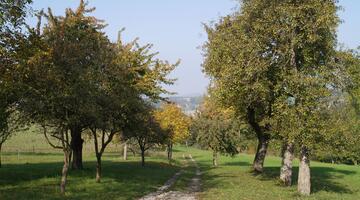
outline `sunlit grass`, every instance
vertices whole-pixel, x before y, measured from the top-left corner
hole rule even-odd
[[[311,162],[312,184],[312,195],[308,197],[300,197],[296,190],[296,181],[298,162],[294,162],[294,178],[292,187],[283,187],[276,178],[279,176],[280,158],[268,156],[265,163],[265,171],[263,175],[255,175],[250,171],[253,156],[242,154],[233,158],[221,156],[218,167],[212,167],[211,152],[180,146],[176,146],[174,154],[174,161],[169,165],[164,152],[154,152],[146,158],[146,168],[140,167],[140,157],[129,155],[129,161],[123,161],[120,152],[106,153],[103,159],[103,175],[101,183],[95,183],[95,155],[91,152],[84,152],[84,171],[70,171],[66,199],[135,199],[151,192],[155,191],[177,172],[182,169],[184,172],[170,189],[172,190],[185,191],[191,179],[195,174],[195,169],[190,160],[185,161],[182,156],[191,154],[198,163],[203,173],[201,177],[202,181],[202,191],[199,195],[200,199],[258,199],[262,200],[295,199],[360,199],[360,167],[347,165],[337,165],[315,162]],[[0,170],[0,199],[65,199],[59,193],[59,184],[63,157],[61,152],[43,153],[21,153],[19,159],[17,152],[10,153],[3,153],[3,166]]]
[[[254,175],[250,170],[253,159],[252,155],[241,154],[233,158],[221,156],[218,167],[212,167],[211,152],[191,149],[193,156],[199,163],[203,172],[202,179],[202,188],[201,199],[257,199],[262,200],[299,199],[321,199],[325,200],[332,199],[360,199],[360,166],[338,165],[328,164],[316,162],[311,162],[312,184],[312,193],[310,197],[302,197],[298,195],[296,186],[297,178],[298,162],[295,161],[293,187],[283,187],[278,180],[281,158],[267,156],[265,164],[265,171],[263,175]],[[187,150],[181,146],[180,150]]]
[[[130,157],[128,161],[122,161],[122,158],[116,154],[105,154],[103,164],[103,176],[100,184],[95,182],[95,166],[94,157],[86,155],[84,164],[85,169],[81,171],[70,171],[68,185],[66,195],[66,199],[132,199],[140,197],[146,194],[157,190],[157,188],[164,184],[166,180],[179,170],[177,165],[168,165],[164,157],[158,156],[148,157],[146,161],[146,167],[141,167],[139,157]],[[23,155],[22,159],[18,162],[16,153],[14,154],[4,154],[6,163],[0,170],[0,199],[63,199],[64,197],[59,194],[59,185],[62,166],[62,154],[30,154]]]

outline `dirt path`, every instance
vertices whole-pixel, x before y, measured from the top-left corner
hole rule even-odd
[[[197,200],[196,195],[201,189],[201,178],[200,180],[201,173],[200,168],[192,157],[191,155],[187,156],[189,157],[193,165],[196,167],[196,171],[195,175],[188,184],[188,186],[185,192],[179,191],[168,191],[171,186],[175,183],[178,178],[182,175],[183,171],[182,170],[177,173],[155,192],[147,195],[141,198],[140,200]],[[185,159],[185,157],[183,154],[183,158]]]

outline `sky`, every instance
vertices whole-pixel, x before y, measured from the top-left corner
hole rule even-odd
[[[181,63],[177,69],[171,74],[171,78],[177,78],[176,84],[166,87],[169,91],[176,92],[178,96],[192,96],[204,94],[209,82],[207,77],[203,74],[201,66],[203,59],[201,47],[207,39],[207,37],[203,27],[203,23],[208,24],[219,19],[222,16],[232,13],[238,8],[238,4],[236,0],[89,0],[89,7],[97,7],[92,15],[105,21],[108,25],[104,30],[108,36],[112,41],[116,41],[118,32],[123,28],[127,28],[122,34],[123,39],[128,42],[138,37],[141,44],[146,44],[150,43],[154,45],[153,50],[159,53],[158,58],[174,63],[181,58]],[[339,5],[343,8],[339,12],[339,16],[343,21],[338,30],[338,38],[339,42],[348,48],[355,48],[360,46],[360,0],[339,0]],[[36,10],[51,8],[56,15],[63,15],[65,8],[76,8],[80,0],[34,0],[32,7]],[[30,18],[29,23],[35,25],[35,18]]]

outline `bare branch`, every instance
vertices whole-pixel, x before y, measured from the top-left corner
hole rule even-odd
[[[54,145],[49,139],[47,135],[47,129],[45,125],[42,125],[44,135],[47,141],[50,146],[56,149],[63,149],[63,147]]]

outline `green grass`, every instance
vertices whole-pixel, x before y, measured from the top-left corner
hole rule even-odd
[[[195,175],[196,168],[189,157],[188,156],[190,152],[191,154],[192,149],[185,148],[185,149],[180,150],[181,148],[181,147],[177,149],[174,150],[176,151],[174,155],[176,160],[181,162],[181,163],[177,165],[181,166],[182,173],[175,183],[170,189],[170,190],[177,191],[186,191],[186,190],[188,187],[191,180]],[[185,159],[184,157],[185,155]]]
[[[171,166],[167,164],[166,159],[162,156],[154,156],[147,158],[146,167],[141,167],[138,157],[132,157],[127,161],[122,161],[118,154],[104,154],[103,169],[102,183],[95,183],[95,162],[93,156],[86,156],[84,164],[86,170],[80,171],[70,171],[68,181],[68,186],[65,198],[59,194],[59,189],[60,175],[62,167],[62,155],[57,153],[43,154],[34,154],[30,153],[22,155],[27,162],[17,162],[16,154],[8,153],[3,156],[8,161],[0,170],[0,199],[61,199],[134,199],[154,191],[175,173],[180,169],[176,166]]]
[[[59,187],[61,172],[63,164],[63,155],[62,151],[51,148],[46,142],[41,132],[36,126],[32,126],[28,130],[18,133],[9,139],[3,146],[2,159],[3,166],[0,169],[0,200],[7,199],[97,199],[135,199],[151,192],[155,191],[161,186],[180,169],[181,163],[176,161],[173,165],[169,165],[164,152],[152,152],[150,157],[146,157],[146,167],[140,167],[140,157],[133,157],[132,153],[128,152],[128,161],[122,161],[122,147],[119,142],[110,144],[107,149],[103,157],[102,183],[95,183],[95,159],[93,143],[84,134],[85,140],[83,152],[85,169],[82,171],[70,171],[69,174],[65,198],[59,194]]]
[[[218,167],[212,167],[211,152],[196,149],[177,146],[174,150],[174,160],[173,165],[168,165],[164,152],[154,153],[146,159],[147,165],[144,169],[140,165],[140,158],[129,155],[129,161],[122,161],[121,152],[111,152],[122,148],[113,144],[110,153],[106,153],[103,158],[103,175],[101,184],[95,183],[95,157],[91,148],[91,142],[87,142],[84,152],[84,161],[85,171],[70,171],[66,197],[59,195],[59,184],[63,157],[61,151],[48,151],[44,148],[50,149],[44,141],[41,134],[29,134],[25,136],[16,136],[6,143],[3,155],[3,166],[0,170],[0,199],[93,199],[135,199],[156,190],[160,186],[181,169],[184,171],[172,188],[172,190],[185,191],[191,179],[195,174],[195,167],[189,159],[184,160],[182,155],[191,154],[198,163],[203,173],[201,177],[202,181],[202,191],[199,195],[200,199],[257,199],[261,200],[298,199],[360,199],[360,166],[336,165],[315,162],[311,162],[312,184],[312,193],[310,197],[300,197],[296,190],[298,163],[294,162],[294,178],[292,187],[284,187],[278,182],[280,159],[276,157],[268,156],[265,162],[265,172],[261,175],[255,175],[250,172],[253,156],[241,154],[233,158],[221,156]],[[6,145],[24,144],[19,147],[26,149],[31,149],[32,143],[26,141],[34,141],[36,145],[41,146],[45,151],[35,150],[35,153],[11,151],[11,147],[6,149]]]
[[[280,158],[268,156],[265,162],[265,171],[263,175],[255,175],[250,172],[253,155],[239,155],[233,158],[223,156],[220,159],[219,167],[212,167],[211,152],[192,149],[187,149],[182,147],[177,150],[187,151],[191,151],[194,158],[199,164],[202,170],[202,188],[203,192],[199,195],[201,199],[255,199],[259,200],[302,199],[317,199],[321,200],[336,199],[360,199],[360,166],[336,165],[315,162],[311,162],[312,184],[312,193],[310,197],[302,197],[298,195],[296,186],[297,178],[298,162],[295,161],[293,187],[284,187],[278,182],[277,177],[279,176]]]

